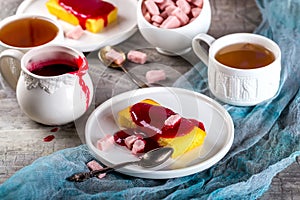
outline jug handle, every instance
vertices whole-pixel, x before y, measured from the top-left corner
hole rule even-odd
[[[216,39],[209,35],[204,33],[201,33],[199,34],[193,38],[192,43],[192,47],[194,52],[206,66],[208,66],[209,54],[209,49],[212,44]],[[202,42],[206,43],[208,45],[208,49],[204,47]]]
[[[4,49],[0,54],[0,72],[3,78],[13,90],[16,90],[17,83],[20,75],[21,69],[21,60],[24,54],[24,53],[18,50],[12,49]]]

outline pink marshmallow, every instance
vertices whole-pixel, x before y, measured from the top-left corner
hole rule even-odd
[[[176,3],[176,4],[185,14],[189,14],[191,10],[191,7],[189,3],[185,0],[177,0]]]
[[[131,136],[126,137],[124,141],[126,146],[127,146],[128,149],[132,149],[133,145],[136,140],[140,139],[141,138],[135,135],[131,135]]]
[[[112,135],[106,135],[106,136],[98,140],[97,141],[96,146],[98,147],[96,148],[102,151],[105,151],[109,149],[113,146],[114,142],[114,139]]]
[[[172,13],[177,7],[175,5],[171,5],[167,7],[166,8],[163,13],[163,14],[168,15],[166,17],[170,16]]]
[[[128,60],[130,60],[132,62],[140,64],[144,64],[145,63],[147,59],[147,55],[144,53],[139,51],[131,50],[130,50],[127,55]]]
[[[155,22],[153,22],[152,25],[158,27],[160,26],[160,24]]]
[[[176,28],[180,27],[181,23],[177,17],[175,16],[170,16],[165,20],[163,21],[160,27],[163,28],[171,29],[172,28]]]
[[[163,10],[167,7],[171,5],[175,5],[175,3],[171,0],[164,0],[163,2],[158,4],[159,8],[162,10]]]
[[[182,26],[183,25],[184,25],[188,23],[189,22],[189,18],[181,9],[177,7],[172,13],[172,15],[176,16],[179,20]]]
[[[167,79],[166,78],[166,76],[164,70],[151,70],[147,72],[146,75],[146,79],[148,83],[154,83],[159,81]]]
[[[198,15],[199,17],[199,15],[202,10],[201,8],[195,7],[196,8],[192,8],[191,11],[193,18],[196,18]]]
[[[84,31],[80,25],[77,26],[69,31],[65,33],[65,35],[66,37],[71,39],[78,40],[84,33]]]
[[[119,65],[123,63],[125,59],[122,54],[118,52],[113,49],[110,49],[107,53],[106,51],[105,57],[106,55],[106,58]]]
[[[144,3],[141,8],[142,13],[144,16],[147,12],[148,13],[147,9]]]
[[[147,21],[151,23],[151,15],[148,11],[144,16]]]
[[[132,148],[131,152],[135,155],[139,153],[143,153],[144,151],[145,145],[145,141],[141,139],[139,139],[135,141]]]
[[[154,23],[161,24],[164,19],[164,18],[158,15],[154,15],[154,17],[153,15],[151,19],[153,23],[156,22]]]
[[[172,116],[168,117],[164,123],[166,126],[173,126],[180,121],[181,117],[180,115],[176,114],[174,115],[170,115]]]
[[[203,6],[203,0],[192,0],[191,3],[200,8],[204,7]]]
[[[151,15],[158,15],[160,14],[158,6],[157,6],[153,0],[146,0],[144,3],[148,11]]]
[[[91,171],[103,169],[103,168],[97,161],[93,160],[87,163],[88,168],[91,170]],[[99,174],[98,177],[100,179],[106,176],[106,173],[101,173],[103,174]]]

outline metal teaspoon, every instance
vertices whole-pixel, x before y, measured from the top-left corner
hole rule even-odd
[[[134,83],[140,88],[146,88],[150,86],[148,85],[144,82],[138,78],[133,74],[131,73],[123,66],[124,62],[126,62],[126,56],[124,52],[116,48],[114,48],[110,46],[105,46],[105,47],[99,50],[98,55],[99,58],[104,65],[108,67],[115,68],[121,68]],[[124,58],[124,59],[123,63],[119,64],[117,64],[109,59],[107,59],[106,54],[110,49],[113,49],[118,52],[121,53]]]
[[[111,167],[106,167],[100,170],[96,170],[88,172],[86,172],[76,173],[71,176],[66,178],[66,180],[76,182],[82,182],[90,178],[97,176],[102,173],[107,173],[126,166],[129,165],[137,165],[146,168],[152,168],[160,165],[169,159],[170,157],[173,153],[173,148],[169,147],[164,147],[162,148],[158,148],[150,151],[146,153],[142,156],[140,160],[121,163],[113,166]]]

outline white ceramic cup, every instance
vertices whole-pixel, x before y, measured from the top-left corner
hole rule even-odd
[[[191,50],[191,45],[193,37],[200,33],[206,33],[210,27],[211,21],[211,9],[210,5],[209,0],[204,0],[202,9],[197,18],[193,21],[185,25],[178,28],[166,29],[168,28],[160,28],[149,23],[145,18],[142,11],[142,7],[144,0],[139,0],[137,8],[137,23],[139,30],[144,38],[152,45],[156,48],[158,52],[168,55],[181,55],[186,53]]]
[[[195,53],[208,67],[208,82],[210,90],[214,96],[226,103],[239,106],[250,106],[258,104],[273,97],[278,91],[280,81],[281,63],[281,52],[279,46],[273,41],[261,35],[249,33],[237,33],[224,36],[218,39],[216,39],[209,35],[205,34],[200,34],[193,38],[192,46]],[[217,61],[215,58],[216,53],[221,49],[236,43],[249,43],[261,45],[271,51],[275,55],[275,59],[270,65],[252,69],[240,69],[227,66]],[[208,52],[205,47],[205,43],[209,46]]]
[[[35,47],[44,45],[57,43],[63,40],[64,36],[62,27],[58,22],[52,19],[43,16],[30,14],[21,14],[19,15],[15,15],[8,17],[4,19],[0,22],[0,45],[2,50],[3,50],[0,54],[0,71],[4,79],[8,84],[11,88],[15,89],[17,84],[18,78],[21,70],[19,61],[24,53]],[[52,25],[57,28],[57,33],[46,40],[42,42],[37,45],[30,46],[22,45],[18,45],[16,41],[15,44],[8,43],[1,36],[3,31],[8,31],[4,28],[10,26],[15,26],[16,28],[11,29],[12,33],[10,34],[12,38],[22,38],[14,34],[14,32],[20,32],[25,34],[21,37],[25,37],[28,35],[43,34],[43,32],[37,33],[33,31],[31,33],[28,31],[19,29],[17,24],[22,20],[26,20],[27,19],[36,19],[44,21]],[[28,26],[36,26],[36,24],[31,24],[27,21],[22,24],[28,24]]]

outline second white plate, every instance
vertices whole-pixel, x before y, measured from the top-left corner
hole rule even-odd
[[[180,177],[188,175],[202,171],[210,167],[222,159],[228,152],[233,142],[234,134],[234,128],[232,120],[227,111],[217,102],[206,96],[189,90],[167,87],[155,87],[135,90],[123,93],[108,100],[96,108],[89,118],[86,125],[85,132],[86,142],[89,148],[96,158],[100,160],[104,165],[111,166],[123,162],[137,160],[137,157],[131,154],[129,150],[116,144],[110,149],[106,151],[101,151],[96,148],[96,141],[108,134],[112,135],[120,129],[116,123],[117,115],[119,111],[144,99],[152,99],[164,106],[171,109],[184,117],[196,119],[204,123],[207,134],[203,145],[175,160],[170,160],[162,166],[152,169],[146,169],[136,166],[130,166],[117,170],[120,172],[128,175],[145,178],[160,179]]]
[[[107,2],[110,2],[115,5],[118,9],[118,17],[117,22],[114,23],[105,28],[102,32],[97,33],[93,33],[86,31],[84,35],[78,40],[76,40],[65,38],[65,41],[63,41],[63,44],[84,52],[89,52],[94,51],[106,45],[115,45],[125,40],[135,33],[137,30],[136,24],[137,24],[136,16],[136,12],[137,0],[126,0],[122,1],[116,0],[107,0]],[[50,14],[47,9],[45,3],[46,5],[47,0],[24,0],[18,8],[16,13],[19,14],[25,13],[32,14],[37,14],[45,16],[56,19],[56,17]],[[74,26],[63,21],[59,20],[64,30],[68,30],[74,27]]]

